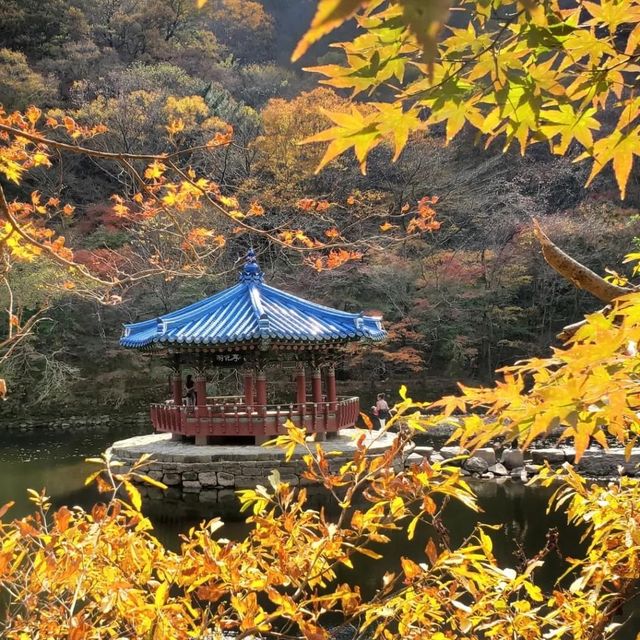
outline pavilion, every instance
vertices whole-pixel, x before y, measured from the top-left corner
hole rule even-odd
[[[147,321],[125,325],[120,344],[125,347],[155,352],[165,356],[173,371],[171,400],[151,406],[151,418],[155,431],[172,433],[175,438],[195,437],[195,444],[205,444],[239,436],[250,436],[258,443],[285,432],[284,424],[288,420],[319,436],[355,426],[360,411],[359,398],[337,396],[335,363],[342,347],[349,342],[382,340],[386,335],[379,317],[344,312],[314,303],[267,285],[253,251],[249,251],[237,284],[215,295],[176,311]],[[282,367],[283,362],[295,362],[295,403],[268,404],[268,371]],[[207,397],[207,373],[210,368],[232,366],[243,374],[243,395]],[[185,365],[195,370],[195,403],[187,404],[183,401],[182,369]],[[307,372],[311,374],[310,396],[307,392]]]

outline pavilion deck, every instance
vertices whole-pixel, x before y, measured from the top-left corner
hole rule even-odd
[[[171,402],[151,405],[151,419],[156,432],[169,433],[181,436],[196,436],[196,442],[203,441],[208,437],[252,436],[259,440],[285,433],[284,425],[288,421],[305,428],[309,433],[334,433],[341,429],[354,428],[360,413],[359,397],[337,397],[335,401],[329,401],[268,405],[256,405],[248,406],[241,397],[207,397],[207,404],[198,406],[176,405]]]

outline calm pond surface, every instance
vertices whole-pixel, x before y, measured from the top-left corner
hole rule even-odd
[[[68,432],[41,431],[12,433],[0,432],[0,505],[12,500],[17,503],[10,512],[15,518],[31,511],[26,492],[27,487],[39,490],[44,487],[55,505],[80,505],[88,508],[96,499],[98,494],[93,488],[84,486],[84,480],[95,466],[83,461],[87,457],[97,456],[114,441],[134,435],[130,430],[111,430]],[[476,521],[502,526],[501,530],[493,532],[494,552],[503,566],[515,566],[514,552],[517,540],[529,557],[535,555],[544,544],[549,528],[557,527],[560,533],[559,554],[550,556],[538,575],[540,584],[548,588],[565,567],[562,556],[577,556],[581,551],[579,530],[568,526],[562,514],[546,514],[546,505],[550,490],[528,487],[510,481],[501,485],[491,482],[478,482],[474,486],[484,513],[476,514],[457,504],[450,504],[446,519],[453,544],[461,542],[472,530]],[[341,579],[360,584],[364,594],[373,594],[388,567],[402,555],[422,560],[428,532],[410,542],[400,534],[385,547],[385,560],[375,561],[365,557],[360,558],[353,571],[345,569]],[[153,516],[158,537],[171,548],[178,548],[180,533],[193,525],[195,521],[164,518],[162,514]],[[639,611],[634,611],[632,620],[617,637],[626,640],[634,637],[640,629]],[[244,522],[227,522],[220,535],[231,538],[241,536],[246,529]]]

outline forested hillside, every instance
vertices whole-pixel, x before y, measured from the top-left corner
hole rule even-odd
[[[540,144],[522,158],[514,149],[505,154],[498,145],[484,149],[469,132],[447,146],[442,131],[415,134],[396,163],[390,164],[392,149],[376,149],[363,176],[353,156],[341,157],[316,176],[321,149],[298,143],[328,126],[323,110],[343,106],[347,95],[318,85],[301,67],[338,58],[336,50],[317,45],[299,66],[288,63],[293,46],[308,25],[314,6],[305,0],[212,0],[199,12],[191,0],[0,0],[0,102],[8,113],[35,103],[53,119],[62,109],[85,128],[106,126],[92,138],[92,147],[110,152],[165,153],[167,130],[178,148],[201,147],[215,134],[227,135],[226,122],[233,127],[233,143],[197,157],[197,169],[221,186],[224,196],[252,209],[258,228],[298,230],[301,238],[283,236],[279,244],[258,233],[198,234],[198,229],[212,227],[206,210],[199,212],[203,223],[189,231],[190,243],[204,251],[203,270],[168,271],[138,279],[106,302],[88,291],[54,286],[54,273],[22,263],[11,268],[11,289],[0,289],[0,313],[11,311],[20,320],[44,310],[34,334],[16,346],[3,374],[12,390],[2,413],[62,410],[101,412],[101,406],[129,407],[164,394],[166,371],[117,347],[121,323],[161,313],[227,286],[236,276],[237,262],[252,244],[270,281],[321,302],[351,310],[377,310],[383,312],[390,341],[353,356],[353,365],[340,373],[356,387],[395,389],[402,381],[431,398],[458,380],[488,380],[495,367],[543,352],[558,330],[598,304],[552,273],[541,258],[530,221],[534,215],[554,241],[600,274],[632,250],[639,223],[629,215],[640,199],[638,184],[631,184],[623,207],[610,174],[603,172],[589,189],[583,188],[588,170],[583,164],[552,156]],[[34,172],[42,201],[63,200],[76,205],[54,222],[74,249],[74,260],[98,273],[125,272],[144,257],[180,255],[185,247],[156,221],[148,221],[144,232],[120,214],[112,193],[133,193],[130,176],[99,160],[80,156],[60,159],[59,171]],[[343,241],[352,258],[333,270],[330,260],[314,257],[303,239],[312,234]],[[435,211],[436,224],[416,226],[414,213],[421,208]],[[9,195],[23,197],[35,188],[29,177]],[[305,252],[286,246],[298,243]]]

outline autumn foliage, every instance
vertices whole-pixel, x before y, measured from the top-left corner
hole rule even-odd
[[[128,471],[106,453],[92,479],[107,498],[88,511],[66,507],[54,512],[45,494],[32,492],[34,515],[11,521],[9,504],[0,510],[0,634],[9,640],[36,638],[221,638],[230,631],[237,637],[328,639],[334,622],[352,624],[356,638],[452,640],[498,638],[601,640],[613,636],[621,605],[634,597],[640,570],[640,484],[624,477],[604,485],[589,484],[570,467],[543,470],[536,482],[559,485],[549,508],[566,510],[569,521],[585,527],[588,547],[584,557],[567,559],[571,573],[545,592],[536,579],[549,554],[556,551],[552,538],[516,570],[495,560],[491,527],[481,525],[458,547],[451,545],[442,521],[443,507],[452,499],[476,511],[476,499],[458,468],[425,462],[402,470],[401,459],[415,432],[424,432],[444,421],[456,423],[455,440],[472,449],[497,441],[526,447],[555,428],[575,446],[578,461],[592,440],[607,448],[613,440],[630,452],[638,437],[638,344],[640,340],[640,293],[624,278],[611,274],[626,292],[612,300],[610,308],[593,314],[549,357],[527,359],[500,370],[494,386],[478,388],[461,385],[459,393],[431,403],[413,402],[402,389],[402,400],[386,429],[397,433],[387,454],[373,456],[360,436],[353,460],[339,467],[294,424],[271,445],[304,455],[307,480],[321,484],[334,503],[337,516],[309,506],[305,488],[294,488],[272,473],[269,485],[239,493],[251,529],[243,540],[230,541],[218,536],[219,521],[206,522],[183,535],[179,552],[164,548],[143,512],[137,482],[155,482],[144,474],[145,459]],[[589,182],[610,164],[623,198],[640,144],[638,99],[634,93],[640,17],[636,0],[585,2],[566,8],[555,2],[423,2],[419,0],[320,0],[315,19],[294,53],[295,58],[352,17],[360,30],[354,40],[340,44],[343,61],[315,67],[325,84],[361,95],[381,92],[392,99],[354,103],[325,91],[300,96],[307,104],[321,97],[329,108],[317,109],[299,144],[280,145],[302,122],[295,103],[272,102],[253,148],[265,172],[276,155],[281,157],[270,169],[296,186],[286,222],[271,223],[269,204],[236,194],[209,176],[208,156],[234,146],[234,128],[211,114],[201,95],[160,99],[144,92],[136,94],[137,114],[157,103],[159,129],[165,136],[160,151],[148,154],[105,151],[99,143],[108,130],[103,124],[83,124],[68,114],[31,107],[10,113],[0,108],[0,249],[4,276],[18,263],[58,269],[59,286],[110,303],[122,299],[113,292],[149,275],[202,274],[204,261],[243,233],[304,255],[304,261],[318,272],[361,261],[372,240],[356,245],[352,223],[337,225],[339,217],[374,224],[376,235],[414,239],[440,230],[437,193],[404,201],[381,216],[367,208],[377,195],[356,190],[339,198],[302,194],[292,178],[300,167],[326,167],[351,149],[364,172],[373,149],[387,144],[396,160],[413,136],[442,124],[448,142],[467,127],[506,147],[517,144],[524,153],[533,142],[545,142],[554,153],[593,161]],[[63,231],[76,206],[30,188],[32,177],[53,168],[62,154],[115,165],[127,186],[106,204],[106,221],[140,234],[142,251],[68,248]],[[148,4],[131,25],[126,11],[116,11],[112,35],[120,52],[153,45],[165,51],[188,22],[199,19],[194,3],[163,3],[162,20],[154,20]],[[351,568],[358,555],[380,560],[391,534],[401,530],[409,542],[426,526],[431,533],[420,562],[404,557],[384,577],[375,596],[365,600],[356,586],[339,580],[338,568]],[[248,24],[223,24],[218,35],[232,39],[272,27],[256,3],[197,2],[215,15],[226,8]],[[403,366],[412,371],[421,365],[414,322],[409,316],[390,328]],[[465,263],[466,256],[444,250],[433,256],[439,277],[457,283],[485,276]],[[11,297],[2,357],[6,359],[39,319],[15,314]],[[117,114],[121,103],[100,99],[106,113]],[[213,40],[199,33],[196,47]],[[130,27],[147,37],[129,39]],[[328,143],[322,156],[312,143]]]
[[[157,483],[143,474],[144,460],[126,472],[110,456],[94,461],[104,466],[91,477],[111,499],[88,512],[64,507],[53,514],[45,494],[31,493],[37,511],[33,516],[0,524],[0,584],[6,595],[5,613],[0,626],[6,639],[46,636],[84,638],[107,636],[145,638],[221,637],[230,631],[241,637],[329,639],[326,617],[351,624],[357,637],[390,638],[484,638],[488,629],[497,637],[509,636],[591,639],[607,638],[616,627],[613,616],[632,593],[639,574],[640,528],[635,512],[639,483],[625,478],[607,486],[589,485],[569,468],[542,472],[540,482],[564,481],[550,508],[566,507],[570,521],[588,526],[589,547],[584,558],[571,559],[572,579],[569,585],[560,579],[549,594],[536,585],[536,573],[555,549],[553,538],[518,570],[499,565],[494,555],[491,528],[481,526],[459,547],[452,547],[442,525],[442,509],[448,500],[458,500],[471,509],[477,509],[474,496],[458,468],[425,462],[398,472],[398,459],[410,436],[406,427],[386,454],[371,456],[361,436],[353,460],[337,468],[327,452],[307,441],[303,430],[290,423],[288,433],[271,444],[283,447],[287,456],[300,449],[308,468],[305,478],[322,484],[339,509],[334,517],[308,507],[306,490],[281,482],[275,470],[268,486],[239,492],[251,529],[245,539],[234,542],[218,537],[219,521],[207,522],[183,535],[179,552],[167,551],[153,535],[151,522],[140,512],[140,497],[133,480]],[[338,580],[337,567],[351,568],[359,554],[380,560],[392,533],[401,529],[410,541],[426,525],[432,532],[420,563],[405,557],[386,573],[374,598],[363,600],[358,588]],[[428,428],[418,411],[424,407],[405,398],[397,409],[411,431]],[[497,429],[477,441],[497,436]],[[499,435],[510,437],[505,427]]]

